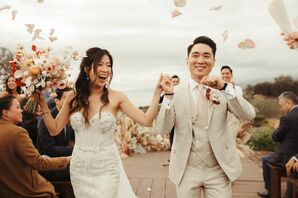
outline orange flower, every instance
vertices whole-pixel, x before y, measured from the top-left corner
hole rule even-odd
[[[30,73],[33,75],[36,75],[40,73],[40,71],[39,67],[35,65],[34,67],[33,65],[30,69]]]

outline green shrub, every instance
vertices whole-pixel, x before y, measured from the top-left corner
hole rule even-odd
[[[267,118],[278,118],[280,115],[280,107],[278,103],[276,98],[272,98],[260,96],[255,96],[254,98],[250,100],[250,103],[254,106],[257,111],[257,113],[266,117]]]
[[[263,125],[267,124],[266,118],[265,115],[257,113],[256,116],[253,121],[253,126],[256,127],[261,127]]]
[[[266,126],[264,126],[262,127],[254,128],[254,127],[249,130],[249,131],[252,135],[252,136],[248,142],[247,144],[249,145],[251,149],[256,150],[264,150],[273,151],[276,145],[276,142],[273,141],[271,136],[274,130],[274,128]]]

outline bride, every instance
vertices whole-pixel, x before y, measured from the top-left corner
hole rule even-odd
[[[69,93],[62,108],[57,117],[53,119],[48,108],[46,101],[42,94],[37,94],[42,110],[45,123],[51,134],[54,136],[58,134],[69,121],[75,131],[76,140],[70,164],[70,174],[75,196],[78,198],[93,198],[97,197],[106,198],[132,198],[136,197],[133,192],[123,167],[114,139],[114,134],[116,127],[116,122],[115,115],[120,110],[135,121],[145,126],[151,126],[153,121],[157,114],[159,98],[162,91],[161,84],[162,75],[156,86],[151,105],[146,113],[135,107],[122,92],[108,88],[108,84],[110,83],[113,76],[113,58],[107,50],[95,47],[87,50],[86,55],[83,59],[80,66],[80,72],[75,83],[75,91]]]

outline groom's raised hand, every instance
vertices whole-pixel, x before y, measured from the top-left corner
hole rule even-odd
[[[224,82],[220,77],[216,76],[206,76],[202,78],[201,83],[202,84],[215,89],[222,90],[222,89],[224,86]]]
[[[174,85],[172,81],[172,79],[169,75],[165,74],[165,76],[164,74],[161,80],[160,86],[161,86],[165,94],[174,94]]]

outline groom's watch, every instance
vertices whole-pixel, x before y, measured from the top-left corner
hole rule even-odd
[[[221,91],[225,90],[228,84],[229,83],[224,83],[224,86],[219,90]]]
[[[171,96],[175,94],[173,93],[166,93],[163,95],[165,95],[168,96],[166,95]]]

